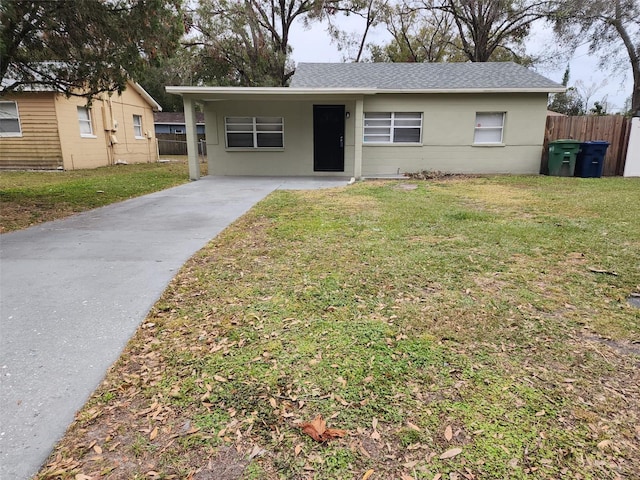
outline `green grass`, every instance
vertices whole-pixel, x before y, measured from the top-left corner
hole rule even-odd
[[[88,170],[80,170],[60,172],[1,172],[0,177],[0,233],[28,227],[35,224],[60,218],[76,213],[171,187],[188,181],[188,171],[185,163],[155,163],[151,164],[119,165]]]
[[[490,177],[416,183],[416,190],[401,188],[401,182],[366,182],[342,189],[308,192],[276,191],[198,253],[176,277],[38,477],[72,478],[78,473],[93,475],[110,466],[113,478],[133,478],[152,469],[165,477],[201,474],[226,479],[218,468],[238,467],[228,478],[300,479],[360,479],[372,469],[371,479],[455,477],[527,479],[575,478],[588,479],[634,478],[640,475],[637,442],[640,401],[640,311],[626,304],[627,295],[640,291],[640,214],[634,207],[640,193],[639,180],[615,178]],[[348,430],[347,437],[318,445],[296,425],[322,414],[330,427]],[[118,447],[103,450],[100,462],[82,448],[96,439]],[[450,458],[439,457],[454,447],[462,451]]]

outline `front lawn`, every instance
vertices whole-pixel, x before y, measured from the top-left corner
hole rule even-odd
[[[80,170],[60,172],[8,171],[0,173],[0,233],[24,228],[40,223],[65,217],[80,212],[168,188],[189,181],[187,163],[179,162],[146,164],[118,165],[88,170]]]
[[[628,304],[628,296],[640,293],[640,180],[619,178],[591,179],[536,177],[494,177],[428,181],[363,182],[346,188],[307,192],[277,191],[246,214],[188,262],[163,295],[41,471],[38,478],[345,479],[607,479],[640,478],[640,310]],[[329,427],[347,430],[346,436],[318,444],[298,426],[322,414]]]

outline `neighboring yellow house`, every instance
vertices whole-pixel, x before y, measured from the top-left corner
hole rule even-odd
[[[160,105],[138,84],[130,81],[126,90],[121,94],[100,94],[89,107],[84,97],[69,97],[53,91],[33,91],[13,92],[0,98],[0,169],[71,170],[93,168],[121,163],[137,163],[154,162],[158,160],[157,145],[155,138],[153,112],[161,110]]]

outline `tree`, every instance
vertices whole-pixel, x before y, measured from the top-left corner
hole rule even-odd
[[[103,91],[123,91],[129,78],[136,79],[147,65],[174,52],[184,31],[181,10],[181,0],[2,0],[0,7],[0,94],[36,86],[45,86],[70,95],[92,96]]]
[[[640,0],[556,0],[551,10],[550,17],[554,22],[557,35],[562,39],[571,43],[574,49],[578,43],[583,43],[586,38],[590,41],[590,52],[600,52],[602,56],[602,65],[609,64],[620,66],[626,63],[623,59],[625,55],[631,66],[634,81],[632,94],[631,111],[640,111],[640,20]]]
[[[425,62],[464,61],[465,57],[461,54],[460,45],[454,30],[452,17],[446,13],[421,9],[411,8],[406,4],[398,4],[384,10],[384,21],[393,39],[386,45],[371,47],[373,61],[388,62]]]
[[[150,65],[141,72],[138,81],[142,86],[162,107],[163,111],[168,112],[175,112],[183,110],[183,102],[180,96],[172,94],[166,92],[165,87],[168,85],[194,85],[198,82],[197,78],[198,64],[196,63],[197,59],[191,49],[185,47],[178,50],[174,55],[169,58],[163,59],[154,65]]]
[[[436,11],[450,15],[453,20],[461,46],[462,51],[468,60],[475,62],[483,62],[490,61],[502,50],[502,59],[506,52],[511,59],[518,61],[524,57],[518,50],[529,33],[531,24],[547,15],[549,2],[545,0],[422,0],[422,4],[419,8]]]
[[[333,2],[326,8],[320,11],[321,19],[326,21],[328,25],[327,29],[329,34],[332,36],[340,51],[346,52],[344,59],[346,61],[359,62],[364,60],[365,50],[367,46],[367,38],[372,28],[385,21],[385,13],[388,9],[389,0],[342,0]],[[339,13],[344,15],[345,17],[354,16],[360,17],[364,22],[364,27],[361,32],[347,32],[343,30],[339,23],[334,21]],[[317,14],[314,18],[318,18]]]
[[[607,103],[605,98],[605,100],[599,101],[595,101],[593,106],[590,110],[590,113],[595,116],[605,116],[609,113],[607,113],[608,107]]]
[[[291,50],[290,41],[290,31],[295,21],[310,21],[315,18],[321,18],[324,11],[330,9],[333,2],[313,0],[201,0],[195,16],[194,26],[200,34],[190,45],[199,47],[202,69],[202,81],[222,84],[252,86],[286,86],[294,70],[289,58]]]
[[[562,85],[569,88],[565,92],[554,94],[551,101],[548,106],[549,110],[571,116],[584,115],[585,112],[582,100],[574,87],[568,87],[570,77],[570,69],[568,65],[562,78]]]

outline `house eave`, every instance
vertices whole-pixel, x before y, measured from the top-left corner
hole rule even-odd
[[[232,98],[238,96],[299,96],[318,95],[316,96],[355,95],[400,94],[458,94],[515,93],[560,93],[565,91],[564,87],[507,88],[459,88],[401,89],[355,88],[306,88],[284,87],[201,87],[167,86],[165,90],[169,93],[213,100],[217,99]]]
[[[151,106],[153,111],[157,111],[158,112],[162,111],[162,108],[148,92],[139,84],[136,82],[130,81],[128,82],[139,95]]]

